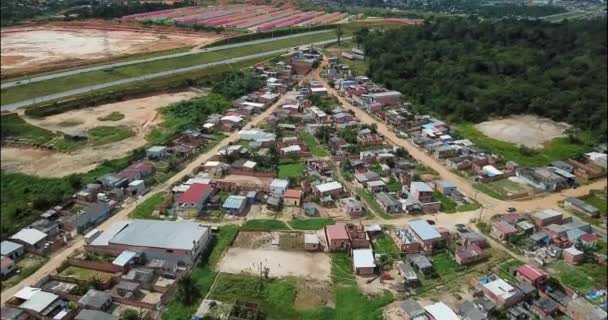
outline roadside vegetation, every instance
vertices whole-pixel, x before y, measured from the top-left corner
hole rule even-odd
[[[337,222],[333,219],[329,218],[315,218],[313,219],[294,219],[288,222],[289,226],[296,230],[318,230],[322,229],[326,226],[333,225]]]
[[[26,254],[23,259],[17,262],[16,266],[19,272],[6,279],[1,282],[1,289],[3,290],[11,287],[16,285],[24,279],[28,277],[36,271],[43,265],[48,261],[48,258],[41,256],[30,254]]]
[[[317,139],[311,134],[306,132],[302,132],[301,135],[303,141],[311,152],[313,156],[318,157],[324,157],[329,156],[329,152],[322,146],[318,143]]]
[[[115,111],[104,116],[96,118],[100,121],[118,121],[124,119],[125,115],[119,112]]]
[[[256,219],[254,220],[249,220],[245,222],[241,227],[245,230],[285,230],[289,229],[286,224],[282,221],[278,220],[266,219]]]
[[[129,217],[135,219],[159,219],[159,217],[153,214],[155,210],[159,209],[159,207],[167,200],[166,194],[161,192],[155,194],[151,196],[147,199],[136,206],[136,208],[129,213]]]
[[[303,177],[304,175],[305,168],[303,163],[297,162],[299,163],[282,164],[278,166],[278,178],[283,179],[295,179]]]
[[[99,126],[88,130],[89,140],[94,145],[101,145],[119,141],[126,139],[134,135],[134,132],[130,128],[123,126]]]

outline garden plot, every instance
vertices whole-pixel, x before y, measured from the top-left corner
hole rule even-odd
[[[146,144],[146,136],[161,120],[158,110],[172,103],[189,99],[199,95],[194,92],[187,91],[177,93],[165,94],[107,104],[95,107],[71,111],[38,119],[24,117],[24,120],[33,125],[52,131],[88,131],[95,128],[107,126],[124,128],[129,130],[133,133],[130,137],[114,142],[96,145],[88,144],[69,153],[55,152],[51,150],[30,148],[3,147],[1,155],[2,169],[47,177],[62,177],[70,174],[86,172],[92,170],[101,162],[124,157],[132,150],[142,147]],[[114,121],[110,120],[98,120],[103,119],[119,119]]]
[[[477,124],[475,127],[488,137],[502,141],[509,142],[518,145],[524,145],[528,147],[535,148],[543,147],[543,143],[559,137],[564,136],[564,132],[570,127],[565,123],[559,123],[552,120],[531,115],[518,115],[502,119],[487,121]]]
[[[286,277],[290,276],[321,281],[329,281],[331,269],[330,257],[324,253],[315,253],[275,250],[260,249],[230,248],[219,263],[218,267],[219,271],[234,274],[244,273],[255,274],[259,274],[259,270],[260,264],[270,269],[269,277]]]

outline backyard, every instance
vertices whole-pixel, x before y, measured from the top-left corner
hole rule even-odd
[[[297,162],[299,163],[283,164],[279,165],[278,168],[279,171],[278,176],[281,179],[294,179],[302,177],[304,174],[304,165],[305,164]]]
[[[43,265],[47,262],[48,258],[36,255],[31,254],[27,254],[24,258],[17,263],[17,270],[20,270],[19,273],[15,274],[9,278],[1,282],[2,285],[1,288],[4,289],[11,287],[17,284],[22,280],[26,278],[30,275],[36,271]]]
[[[303,141],[306,145],[312,154],[314,156],[321,157],[325,157],[329,155],[329,153],[324,147],[319,144],[317,140],[312,134],[306,132],[301,134]]]
[[[135,209],[129,213],[129,218],[140,219],[159,219],[158,215],[153,215],[154,211],[160,207],[167,199],[167,195],[163,193],[158,193],[149,197],[149,198],[137,205]]]
[[[318,230],[323,228],[328,225],[332,225],[336,223],[335,219],[325,218],[321,218],[317,219],[294,219],[288,222],[289,226],[290,226],[294,229],[299,230]]]
[[[399,259],[401,254],[399,249],[393,240],[389,235],[384,233],[380,236],[374,240],[374,247],[375,253],[380,254],[385,254],[389,256],[393,259]]]
[[[608,211],[608,206],[607,195],[605,191],[601,190],[591,190],[589,194],[583,197],[581,197],[581,200],[597,208],[601,213],[606,214]]]
[[[500,199],[505,199],[511,196],[520,194],[528,192],[532,190],[532,188],[520,183],[511,180],[507,178],[508,179],[503,179],[486,183],[478,183],[474,185],[477,189],[495,198]]]
[[[249,220],[245,222],[242,226],[243,229],[250,230],[285,230],[289,229],[287,225],[282,221],[270,219],[256,219],[254,220]]]
[[[570,287],[579,291],[587,291],[594,288],[602,288],[608,280],[608,271],[605,266],[597,264],[587,263],[576,266],[571,266],[563,261],[557,261],[554,267],[558,274],[558,278],[562,284],[562,285]]]

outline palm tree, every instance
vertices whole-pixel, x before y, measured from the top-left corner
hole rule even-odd
[[[192,305],[197,299],[200,295],[200,293],[194,282],[190,276],[185,276],[178,281],[178,291],[185,305]]]

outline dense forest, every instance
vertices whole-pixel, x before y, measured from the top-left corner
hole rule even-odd
[[[368,76],[389,88],[398,90],[414,102],[448,118],[452,121],[481,121],[489,117],[513,114],[530,113],[572,123],[581,129],[591,129],[605,140],[607,127],[607,38],[605,18],[591,21],[564,21],[560,23],[549,23],[540,21],[504,19],[499,21],[484,21],[474,18],[431,18],[419,27],[408,27],[385,31],[370,31],[364,28],[356,34],[356,41],[365,48],[369,65]]]

